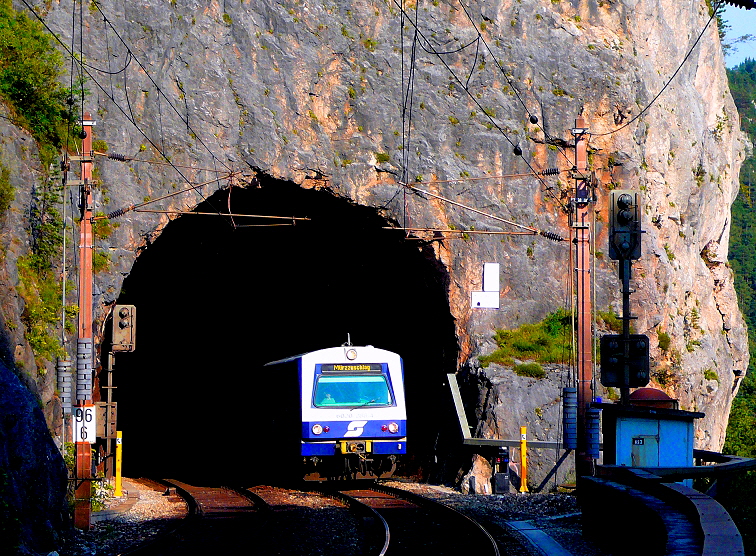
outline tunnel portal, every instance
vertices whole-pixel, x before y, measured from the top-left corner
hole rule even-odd
[[[455,372],[458,346],[446,292],[448,277],[428,246],[405,237],[401,231],[384,230],[387,223],[374,209],[354,204],[325,191],[303,189],[291,183],[269,179],[256,188],[221,190],[199,206],[196,211],[310,217],[294,225],[258,226],[262,224],[291,224],[287,221],[235,218],[236,228],[228,217],[185,215],[173,221],[138,257],[117,301],[137,307],[136,351],[117,355],[114,378],[119,424],[124,436],[124,475],[129,476],[174,476],[206,481],[243,477],[251,459],[275,467],[277,435],[254,415],[295,410],[298,400],[279,399],[274,391],[260,391],[255,380],[264,363],[292,355],[345,343],[349,334],[354,345],[371,345],[399,353],[404,358],[408,409],[408,443],[416,471],[435,458],[447,400],[443,385],[446,372]]]

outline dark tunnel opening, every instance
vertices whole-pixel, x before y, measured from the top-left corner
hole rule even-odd
[[[258,188],[234,189],[219,192],[198,207],[197,212],[215,212],[308,217],[312,220],[291,225],[262,226],[258,224],[291,224],[286,221],[235,218],[236,229],[227,217],[185,215],[170,223],[159,237],[141,253],[125,282],[118,302],[137,306],[136,350],[116,355],[114,378],[119,427],[124,434],[124,476],[172,476],[204,482],[247,479],[251,460],[275,469],[277,446],[288,439],[266,426],[262,414],[293,410],[297,403],[256,388],[256,377],[266,362],[317,349],[342,345],[349,334],[354,345],[371,345],[399,353],[404,360],[408,411],[408,461],[404,471],[418,477],[430,474],[449,422],[445,375],[456,370],[457,340],[446,293],[448,277],[428,246],[405,238],[402,232],[382,229],[388,223],[373,209],[360,206],[323,191],[307,190],[286,182],[267,180]]]

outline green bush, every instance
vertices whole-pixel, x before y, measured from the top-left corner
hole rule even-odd
[[[622,332],[623,327],[623,323],[620,317],[612,310],[606,311],[597,311],[597,316],[605,325],[609,330],[616,332]]]
[[[52,38],[40,23],[13,9],[11,0],[0,0],[0,96],[10,104],[22,126],[28,129],[40,143],[60,146],[62,131],[71,116],[65,109],[65,99],[71,94],[70,90],[63,88],[58,79],[62,72],[62,57],[52,44]]]
[[[523,363],[525,364],[514,365],[513,370],[517,375],[539,379],[546,378],[546,373],[539,363]]]
[[[10,182],[10,173],[8,168],[0,162],[0,218],[10,206],[15,196],[15,192],[13,187]]]
[[[659,348],[666,353],[669,349],[671,342],[670,335],[662,331],[659,331],[657,337],[658,335],[658,340]]]
[[[484,367],[493,362],[504,365],[512,365],[513,359],[523,359],[543,363],[564,363],[569,361],[572,347],[571,322],[571,312],[561,309],[548,315],[543,321],[533,324],[525,324],[515,330],[497,330],[494,338],[498,346],[497,350],[490,354],[479,358]]]

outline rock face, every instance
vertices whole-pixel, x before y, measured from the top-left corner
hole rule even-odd
[[[0,362],[0,430],[2,434],[0,444],[0,544],[4,554],[24,554],[47,553],[60,545],[60,534],[68,520],[65,496],[67,485],[67,475],[63,460],[50,435],[37,400],[9,369]]]
[[[682,5],[668,0],[485,1],[470,6],[453,2],[312,2],[146,0],[110,5],[93,4],[84,15],[90,96],[85,107],[99,119],[94,135],[113,151],[142,160],[169,158],[176,167],[97,160],[102,182],[96,193],[97,210],[106,213],[173,194],[145,208],[190,210],[220,187],[254,185],[262,176],[286,180],[374,208],[390,223],[422,228],[522,232],[519,228],[481,213],[569,237],[567,207],[573,185],[565,172],[574,164],[571,129],[577,116],[583,116],[591,133],[588,160],[598,179],[595,232],[595,305],[600,311],[621,308],[616,267],[607,257],[607,190],[618,187],[640,191],[644,226],[643,257],[633,268],[635,331],[651,336],[654,382],[680,400],[682,408],[706,412],[696,431],[699,448],[718,449],[723,444],[728,410],[737,388],[736,373],[748,364],[745,324],[737,306],[727,259],[730,208],[746,143],[727,86],[717,29],[709,20],[705,1]],[[535,235],[470,235],[463,240],[433,241],[434,256],[449,275],[449,311],[455,317],[460,351],[458,366],[479,374],[477,357],[491,351],[493,330],[535,321],[570,302],[570,242],[556,243]],[[112,235],[100,243],[111,259],[110,270],[97,278],[96,307],[101,323],[140,251],[153,241],[173,216],[126,212]],[[509,397],[489,397],[480,431],[499,436],[520,425],[534,425],[535,439],[553,441],[557,423],[535,410],[549,404],[563,373],[555,371],[544,381],[533,381],[514,405]],[[470,291],[481,289],[482,262],[501,263],[501,310],[477,310],[470,307]],[[71,1],[36,2],[50,27],[71,45]],[[413,183],[458,205],[403,188],[400,181]],[[531,171],[559,167],[560,176],[536,178]],[[178,196],[188,183],[210,183]],[[671,338],[669,346],[658,347],[661,331]],[[13,273],[13,258],[6,258],[4,272]]]

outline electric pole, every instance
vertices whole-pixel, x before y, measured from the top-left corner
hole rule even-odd
[[[577,397],[578,401],[577,414],[577,426],[578,446],[576,456],[576,473],[578,477],[593,474],[593,459],[589,451],[587,419],[588,409],[593,399],[592,383],[593,379],[592,340],[591,257],[591,211],[593,202],[587,160],[588,129],[584,117],[578,117],[575,121],[575,126],[571,131],[575,141],[575,161],[571,176],[575,181],[575,196],[571,201],[571,220],[570,225],[573,231],[573,243],[575,247],[576,320],[577,326]]]
[[[78,300],[79,305],[77,351],[77,403],[75,411],[76,478],[74,513],[74,526],[83,530],[89,530],[91,526],[92,445],[96,437],[95,407],[93,403],[92,388],[94,364],[92,319],[93,311],[92,293],[93,273],[92,262],[93,258],[92,209],[92,126],[96,123],[91,120],[91,113],[85,112],[82,121],[82,147],[81,156],[70,158],[79,160],[81,164],[80,207],[81,212],[79,246],[79,267]]]

